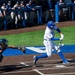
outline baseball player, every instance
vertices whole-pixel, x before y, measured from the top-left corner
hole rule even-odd
[[[37,60],[42,58],[46,58],[50,56],[51,56],[52,52],[52,49],[54,49],[58,52],[57,53],[63,61],[63,64],[65,64],[69,63],[64,56],[61,51],[58,47],[54,42],[56,40],[63,40],[64,36],[59,28],[57,28],[53,21],[48,21],[45,32],[44,36],[44,40],[43,43],[46,48],[46,53],[39,56],[35,56],[35,54],[33,58],[34,58],[34,64],[36,65]],[[59,33],[60,33],[61,38],[54,38],[54,30],[55,30]]]
[[[0,63],[2,61],[3,57],[2,53],[8,48],[11,48],[21,50],[24,54],[25,52],[25,47],[24,46],[18,47],[12,46],[8,46],[8,40],[4,39],[6,38],[1,38],[0,41]]]

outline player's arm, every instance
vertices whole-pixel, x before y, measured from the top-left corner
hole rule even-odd
[[[59,39],[62,40],[63,40],[64,36],[59,28],[58,28],[55,30],[59,33],[60,33],[61,38]]]
[[[52,34],[50,35],[46,35],[49,40],[51,40],[56,41],[61,39],[59,38],[54,38]]]
[[[26,51],[25,46],[20,46],[18,47],[11,45],[7,47],[10,48],[21,50],[24,54]]]
[[[8,48],[19,49],[21,48],[16,46],[10,45],[9,44]]]
[[[9,45],[8,48],[15,48],[15,46],[11,45]]]
[[[59,38],[59,40],[63,40],[64,36],[60,29],[55,26],[54,29],[60,34],[61,38]]]
[[[59,39],[61,38],[57,38],[53,37],[49,39],[55,41],[61,40]]]

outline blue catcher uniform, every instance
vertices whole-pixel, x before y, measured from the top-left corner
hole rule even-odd
[[[56,50],[58,54],[63,61],[63,63],[66,63],[64,64],[69,63],[64,56],[61,51],[58,47],[54,42],[54,41],[59,40],[63,40],[64,36],[61,32],[59,28],[56,27],[53,21],[48,21],[45,32],[44,37],[44,39],[43,43],[46,48],[46,54],[45,54],[38,56],[34,56],[34,64],[36,65],[37,60],[41,58],[46,58],[50,56],[51,56],[52,52],[52,49]],[[61,38],[54,38],[54,30],[55,30],[60,33]]]

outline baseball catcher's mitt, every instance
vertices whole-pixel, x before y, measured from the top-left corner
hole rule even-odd
[[[24,53],[26,53],[26,49],[25,46],[21,46],[17,48],[19,49]]]

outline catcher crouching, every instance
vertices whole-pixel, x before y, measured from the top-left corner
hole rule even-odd
[[[8,46],[8,40],[4,38],[1,38],[0,41],[0,63],[2,61],[3,57],[2,53],[8,48],[11,48],[21,50],[24,54],[26,51],[26,50],[24,46],[17,47],[15,46],[10,45],[12,46]]]

